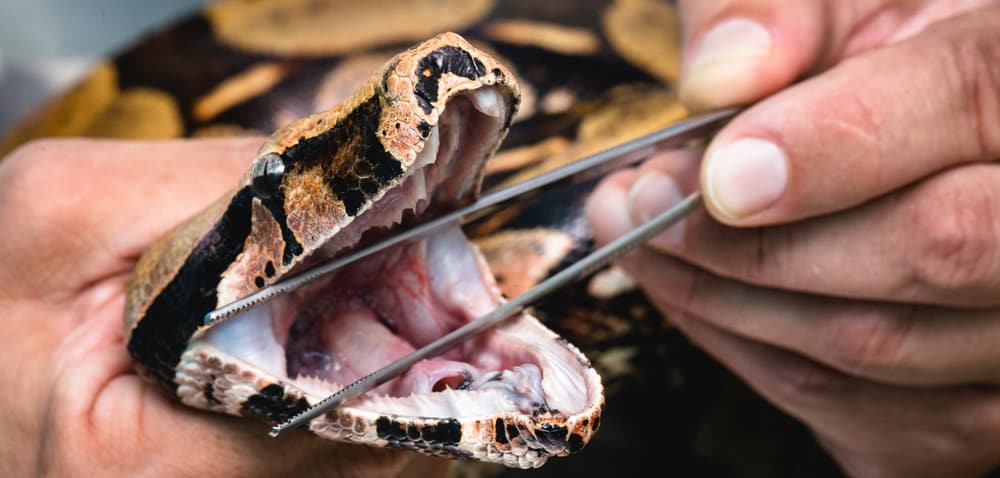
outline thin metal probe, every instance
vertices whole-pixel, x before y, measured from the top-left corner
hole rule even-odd
[[[736,115],[742,109],[730,108],[697,116],[650,134],[576,161],[552,171],[483,196],[477,201],[380,241],[314,267],[297,275],[266,287],[206,314],[203,327],[196,332],[196,338],[215,325],[246,309],[296,289],[352,262],[407,240],[422,236],[447,224],[460,223],[463,218],[516,197],[566,179],[577,177],[587,171],[587,179],[608,171],[600,166],[619,167],[637,163],[649,154],[638,154],[649,148],[679,146],[690,140],[704,136]]]
[[[273,438],[289,428],[301,426],[346,401],[356,398],[388,381],[401,375],[418,361],[435,356],[521,312],[524,308],[556,290],[585,276],[608,264],[620,255],[643,243],[697,209],[701,204],[701,193],[695,192],[657,217],[593,252],[584,258],[488,313],[464,325],[427,345],[388,365],[367,375],[348,385],[286,421],[271,428],[267,434]]]

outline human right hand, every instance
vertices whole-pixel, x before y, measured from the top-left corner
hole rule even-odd
[[[1000,465],[1000,170],[1000,5],[986,1],[823,0],[791,2],[780,0],[681,1],[686,45],[681,97],[694,110],[757,102],[716,135],[699,166],[697,155],[668,155],[607,178],[590,198],[588,212],[598,242],[609,241],[669,207],[690,191],[701,189],[709,212],[692,215],[621,264],[679,329],[774,404],[803,421],[850,476],[976,476]]]

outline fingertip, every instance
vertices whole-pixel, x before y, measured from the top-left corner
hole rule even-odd
[[[760,96],[761,88],[756,73],[765,64],[769,62],[774,46],[774,41],[770,30],[759,22],[745,18],[731,18],[723,21],[705,33],[687,61],[679,86],[679,98],[690,109],[696,111],[749,102]]]
[[[790,84],[820,62],[828,34],[832,27],[823,12],[821,2],[793,2],[762,1],[758,2],[734,2],[701,18],[691,20],[692,35],[685,47],[682,74],[679,86],[679,98],[691,111],[701,111],[749,103],[767,96]]]
[[[592,230],[594,238],[598,243],[606,243],[620,236],[633,228],[627,205],[627,192],[636,179],[637,174],[635,170],[626,170],[612,174],[598,185],[588,198],[585,207],[585,213]]]
[[[780,200],[788,188],[789,178],[788,158],[783,149],[773,142],[761,138],[747,137],[731,140],[723,137],[716,139],[707,152],[702,169],[702,189],[708,210],[721,222],[731,225],[741,225],[751,221]]]
[[[643,173],[629,189],[626,195],[633,222],[637,226],[653,219],[683,200],[684,196],[680,187],[673,177],[657,170],[652,169]],[[649,240],[648,244],[658,249],[667,250],[679,250],[683,244],[685,227],[683,219]]]

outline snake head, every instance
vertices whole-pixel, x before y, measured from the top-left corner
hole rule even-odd
[[[456,225],[398,245],[354,263],[289,294],[251,308],[206,331],[205,314],[279,280],[368,243],[398,228],[470,201],[478,195],[484,167],[505,136],[518,106],[519,90],[511,72],[458,35],[442,34],[393,58],[342,105],[296,121],[276,132],[266,141],[234,192],[157,243],[140,261],[126,304],[127,346],[138,367],[190,406],[275,422],[285,420],[361,376],[399,358],[497,307],[503,300],[485,260]],[[603,404],[601,380],[581,352],[527,314],[522,314],[438,357],[415,364],[407,373],[364,396],[310,422],[309,429],[321,437],[350,442],[410,449],[430,454],[486,460],[522,467],[540,466],[548,457],[577,452],[596,430]]]

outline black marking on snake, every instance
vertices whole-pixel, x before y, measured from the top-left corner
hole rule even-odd
[[[390,419],[384,416],[380,416],[376,422],[376,430],[379,437],[391,441],[399,441],[407,438],[407,433],[405,425],[398,421]]]
[[[569,438],[567,442],[567,448],[570,453],[576,453],[584,447],[584,441],[582,437],[578,434],[572,433]]]
[[[214,384],[211,380],[203,387],[203,393],[206,400],[209,404],[216,404],[221,403],[214,396]]]
[[[259,276],[258,276],[254,278],[254,283],[257,288],[263,288],[265,284],[265,281],[263,277]]]
[[[389,438],[389,431],[390,419],[384,416],[380,416],[376,421],[376,427],[377,435],[381,438]]]
[[[509,439],[512,440],[518,437],[520,433],[519,432],[517,427],[513,425],[507,425],[506,429],[506,433]]]
[[[282,257],[283,264],[287,266],[295,257],[303,253],[303,247],[289,227],[287,223],[287,217],[284,204],[284,189],[280,189],[271,197],[261,202],[266,207],[280,227],[284,246]]]
[[[376,135],[382,113],[382,106],[377,96],[373,96],[353,109],[349,114],[326,131],[312,138],[303,138],[284,152],[286,175],[299,174],[317,167],[321,167],[331,193],[342,202],[348,216],[356,216],[364,205],[369,202],[370,191],[384,187],[393,180],[400,178],[403,174],[402,164],[387,152]]]
[[[428,138],[432,128],[429,123],[423,120],[416,126],[422,138],[426,139]]]
[[[286,398],[283,386],[276,384],[271,384],[262,389],[259,393],[248,398],[242,405],[240,411],[241,415],[258,417],[273,422],[284,422],[308,409],[309,405],[304,398]]]
[[[218,286],[225,271],[242,251],[251,230],[251,206],[254,193],[249,186],[236,192],[227,208],[209,233],[203,236],[173,278],[155,298],[134,328],[127,347],[130,354],[137,362],[145,365],[147,371],[171,392],[176,393],[177,385],[174,381],[175,368],[193,333],[203,324],[204,316],[216,307]]]
[[[474,80],[485,75],[486,71],[484,64],[465,50],[454,46],[444,46],[433,51],[419,61],[415,73],[418,80],[414,90],[417,96],[418,103],[425,113],[430,113],[433,109],[432,103],[437,102],[439,95],[439,85],[442,74],[449,73]]]
[[[504,427],[504,421],[500,418],[495,419],[495,439],[497,443],[504,444],[508,444],[508,439]]]
[[[275,267],[273,261],[269,261],[266,263],[265,268],[265,273],[268,278],[269,278],[273,277],[276,273]]]
[[[437,429],[436,438],[438,442],[449,443],[459,443],[461,440],[461,423],[456,419],[449,419],[451,420],[440,421],[437,425]]]
[[[540,443],[549,448],[561,448],[566,441],[568,429],[564,426],[560,426],[550,423],[545,423],[535,429],[535,437]]]
[[[421,437],[424,441],[431,442],[433,441],[436,434],[436,425],[425,425],[421,430]]]

